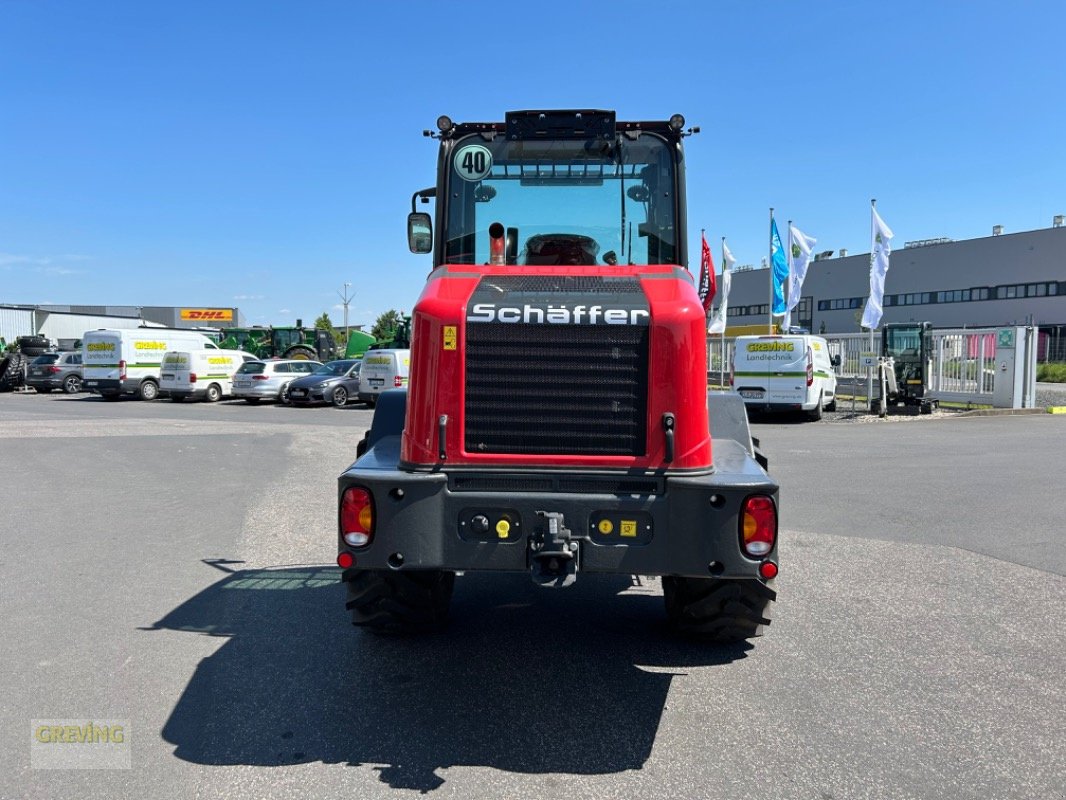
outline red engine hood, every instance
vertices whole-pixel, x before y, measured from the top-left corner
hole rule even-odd
[[[443,265],[432,272],[413,312],[412,347],[407,413],[401,453],[402,463],[413,468],[441,466],[479,468],[559,468],[572,467],[648,471],[693,471],[709,469],[712,461],[707,411],[706,318],[689,272],[675,266],[589,267],[504,267]],[[602,325],[605,335],[611,326],[641,325],[647,328],[645,403],[641,410],[644,441],[630,453],[567,452],[562,441],[557,452],[485,452],[467,439],[467,354],[472,326],[487,322],[517,326],[546,324],[545,312],[553,314],[553,337],[567,336],[565,325],[584,325],[587,337],[590,325]],[[492,302],[494,288],[511,279],[549,286],[569,279],[571,290],[548,307],[534,302]],[[582,281],[628,285],[627,302],[614,304],[572,289]],[[667,461],[669,447],[664,415],[673,415],[673,459]],[[445,416],[444,443],[445,459],[441,459],[440,420]],[[520,358],[508,365],[517,376],[524,367]],[[545,419],[537,428],[551,428],[552,419]],[[508,392],[505,378],[498,391]]]

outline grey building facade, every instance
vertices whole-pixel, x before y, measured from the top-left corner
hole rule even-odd
[[[1043,334],[1059,339],[1066,335],[1066,226],[960,241],[919,242],[893,249],[886,279],[882,322],[930,321],[937,328],[987,327],[1031,323],[1040,327]],[[870,255],[866,254],[820,259],[811,263],[803,285],[801,305],[793,312],[792,323],[816,333],[860,332],[860,321],[869,293]],[[769,271],[764,269],[734,272],[729,300],[728,326],[767,324],[769,307]]]

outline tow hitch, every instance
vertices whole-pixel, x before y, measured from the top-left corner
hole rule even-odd
[[[580,544],[565,525],[564,515],[558,512],[537,511],[539,523],[529,542],[529,563],[532,580],[539,585],[560,588],[574,584],[580,565]]]

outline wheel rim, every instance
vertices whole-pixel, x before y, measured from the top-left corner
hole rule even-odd
[[[333,394],[333,401],[335,405],[342,406],[346,404],[347,396],[346,390],[342,388],[336,388]]]
[[[221,394],[219,388],[213,385],[208,388],[207,393],[207,398],[209,402],[215,402],[219,400]]]
[[[141,393],[144,400],[154,400],[158,393],[158,391],[154,384],[150,382],[146,382],[142,387]]]

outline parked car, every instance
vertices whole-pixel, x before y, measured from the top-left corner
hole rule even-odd
[[[39,393],[48,393],[56,389],[61,389],[69,394],[82,392],[82,354],[78,352],[58,352],[39,355],[28,365],[25,384],[33,388]]]
[[[320,362],[308,360],[274,360],[260,361],[256,360],[247,362],[240,366],[234,375],[232,387],[232,396],[236,399],[244,399],[247,403],[254,404],[264,400],[275,400],[279,402],[287,402],[289,384],[294,380],[309,374],[322,365]]]
[[[295,379],[289,386],[289,400],[293,405],[332,404],[337,407],[343,407],[351,399],[355,399],[358,393],[359,373],[362,361],[347,359],[329,362],[316,369],[311,375]]]

